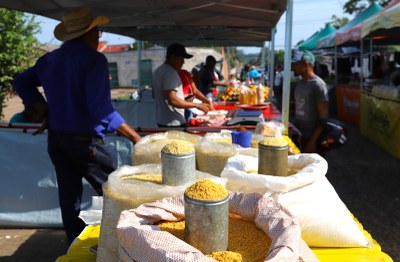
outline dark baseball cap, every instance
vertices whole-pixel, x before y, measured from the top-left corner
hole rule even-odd
[[[177,56],[180,56],[187,59],[193,57],[193,55],[188,54],[186,51],[185,47],[181,44],[177,43],[172,43],[174,44],[170,44],[167,48],[167,55],[173,54]]]
[[[312,65],[316,64],[315,63],[315,58],[313,54],[309,51],[307,50],[303,50],[299,51],[293,51],[292,60],[291,62],[293,63],[298,62],[306,62]]]
[[[216,58],[214,56],[210,55],[206,57],[206,64],[215,63],[216,63]]]

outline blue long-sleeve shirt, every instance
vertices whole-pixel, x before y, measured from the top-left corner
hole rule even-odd
[[[88,44],[78,39],[65,42],[60,48],[39,58],[35,65],[16,77],[13,83],[15,90],[26,105],[41,101],[43,98],[38,89],[39,85],[43,87],[49,109],[48,116],[48,126],[49,130],[59,130],[59,131],[92,133],[104,137],[105,133],[114,132],[125,121],[119,113],[115,111],[111,103],[111,95],[109,81],[108,62],[104,55],[90,48]]]

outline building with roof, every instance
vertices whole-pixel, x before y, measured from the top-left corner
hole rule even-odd
[[[140,72],[141,82],[141,86],[147,85],[151,86],[152,74],[156,68],[160,66],[165,61],[166,51],[166,47],[154,46],[141,51],[141,62],[140,69],[138,67],[138,50],[132,50],[129,45],[109,45],[105,42],[100,42],[98,51],[104,53],[108,60],[109,64],[109,69],[111,77],[111,87],[114,88],[120,87],[125,88],[129,88],[138,87],[138,82],[139,70]],[[184,69],[190,72],[196,66],[204,62],[206,57],[209,55],[213,55],[217,60],[217,61],[222,59],[222,55],[213,49],[211,48],[197,48],[187,47],[187,52],[193,55],[193,58],[189,59],[185,59]]]

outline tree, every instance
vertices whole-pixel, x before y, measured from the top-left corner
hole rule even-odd
[[[345,17],[340,18],[335,15],[332,15],[331,20],[326,23],[325,26],[329,23],[335,28],[337,29],[346,24],[349,22],[349,18]]]
[[[19,11],[11,10],[0,8],[0,78],[0,116],[4,116],[2,115],[5,100],[12,92],[12,81],[15,76],[24,70],[27,66],[31,66],[38,56],[37,48],[39,43],[35,36],[41,30],[38,22],[35,21],[35,16],[27,15]]]
[[[343,9],[345,13],[351,14],[355,13],[356,14],[364,10],[373,2],[375,2],[372,0],[348,0],[344,5]],[[378,0],[377,3],[384,7],[385,6],[390,2],[393,0]]]

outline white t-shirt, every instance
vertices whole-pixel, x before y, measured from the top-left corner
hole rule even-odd
[[[179,126],[186,123],[184,115],[184,109],[174,107],[169,104],[166,96],[164,91],[171,90],[176,90],[176,96],[184,100],[184,96],[183,91],[181,80],[176,70],[171,66],[165,63],[158,67],[155,71],[153,75],[153,86],[154,94],[156,105],[156,118],[157,124],[167,126]]]
[[[283,70],[281,71],[276,73],[274,81],[274,86],[277,87],[281,85],[282,85],[283,80],[283,76],[284,72]]]

